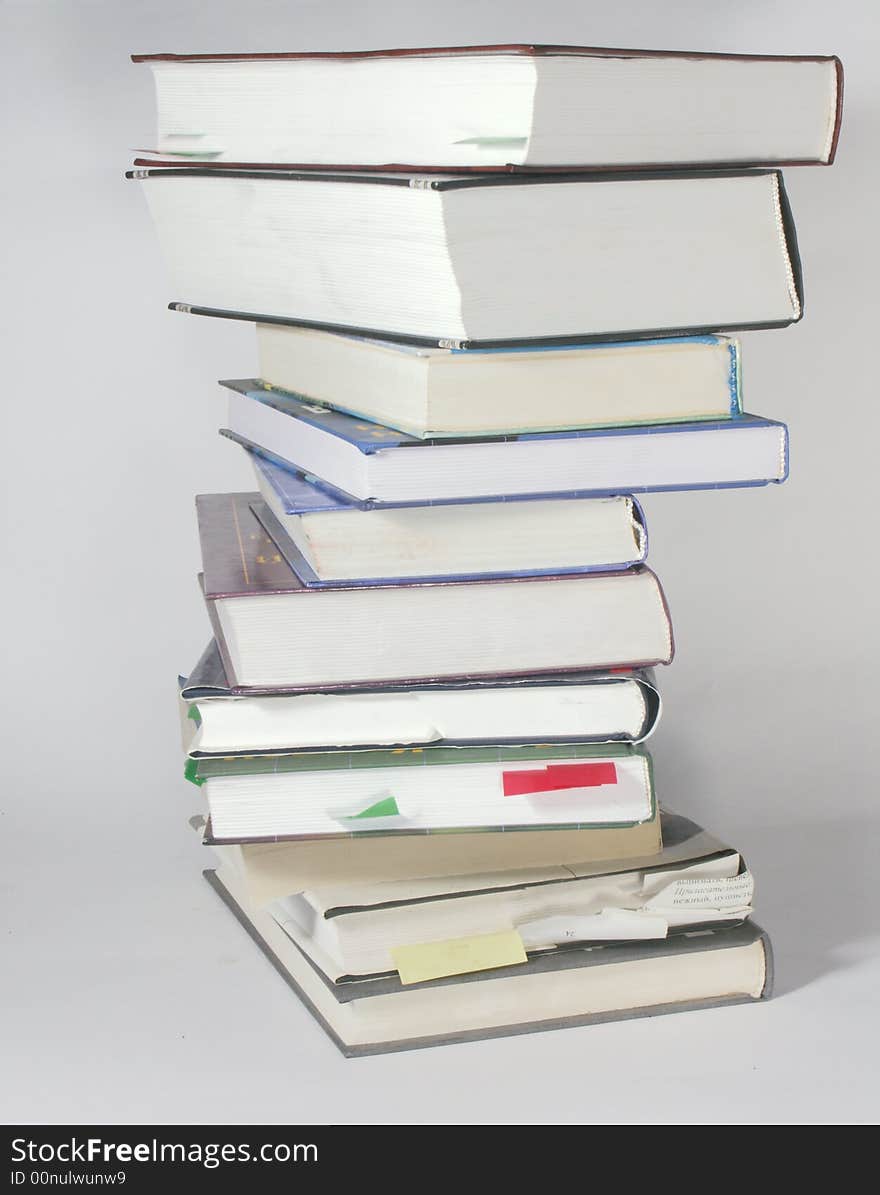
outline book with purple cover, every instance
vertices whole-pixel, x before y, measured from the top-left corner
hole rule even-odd
[[[304,587],[252,512],[258,493],[197,496],[203,567],[203,588],[227,676],[237,686],[299,689],[373,685],[390,681],[418,681],[538,673],[575,672],[668,663],[674,651],[668,611],[657,577],[644,566],[617,572],[459,581],[399,583],[323,590]]]

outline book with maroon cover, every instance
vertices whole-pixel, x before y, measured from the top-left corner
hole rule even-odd
[[[831,163],[838,143],[844,73],[837,57],[818,55],[765,55],[510,44],[376,50],[334,53],[140,54],[131,57],[153,70],[158,110],[157,138],[152,152],[172,162],[242,166],[368,170],[506,171]]]
[[[202,495],[196,498],[203,560],[203,589],[226,673],[233,686],[297,690],[367,686],[396,681],[416,682],[538,673],[575,672],[668,663],[674,651],[668,611],[657,577],[645,566],[615,572],[448,582],[416,582],[310,590],[296,576],[252,512],[258,493]]]
[[[299,325],[408,343],[461,348],[540,344],[584,344],[787,325],[802,318],[803,294],[794,226],[780,172],[585,173],[463,176],[222,170],[190,168],[129,171],[144,191],[173,281],[174,309],[197,314]]]

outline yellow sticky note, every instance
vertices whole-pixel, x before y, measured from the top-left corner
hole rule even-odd
[[[522,940],[516,929],[492,934],[396,947],[389,951],[399,972],[401,983],[406,985],[448,976],[524,963],[528,961]]]

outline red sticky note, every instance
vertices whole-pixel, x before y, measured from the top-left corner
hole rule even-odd
[[[544,768],[515,771],[503,771],[502,776],[504,795],[523,795],[546,792],[552,792],[617,783],[616,765],[610,760],[576,764],[550,765]]]

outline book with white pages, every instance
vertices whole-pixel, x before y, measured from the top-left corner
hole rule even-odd
[[[302,839],[383,834],[407,836],[464,831],[570,829],[634,825],[654,819],[656,807],[650,757],[639,747],[621,743],[558,743],[322,751],[268,755],[189,758],[185,775],[201,788],[209,807],[212,836],[217,840]]]
[[[505,965],[405,985],[396,975],[336,984],[266,910],[253,901],[237,873],[223,867],[203,873],[222,901],[346,1057],[367,1055],[675,1012],[759,1001],[771,995],[773,978],[772,950],[766,933],[752,921],[704,927],[660,939],[595,944],[523,956]]]
[[[143,188],[172,280],[172,310],[265,323],[281,322],[442,347],[488,347],[539,342],[616,341],[763,327],[783,327],[801,319],[803,294],[795,231],[780,173],[772,171],[621,175],[448,176],[247,171],[190,167],[131,172]]]
[[[188,678],[179,680],[185,752],[193,756],[271,753],[341,747],[455,745],[541,741],[642,741],[655,731],[662,702],[652,673],[643,671],[498,679],[488,682],[385,686],[371,691],[245,694],[229,686],[216,643],[212,640]]]
[[[575,868],[542,869],[466,875],[371,885],[341,885],[294,893],[270,903],[267,910],[335,983],[396,972],[395,948],[504,932],[517,932],[527,953],[570,947],[577,943],[662,939],[686,927],[745,920],[752,912],[754,882],[740,855],[687,819],[665,814],[663,849],[648,867],[600,870],[582,877]]]
[[[280,324],[257,325],[259,377],[266,384],[424,439],[562,430],[720,418],[741,413],[739,344],[723,336],[678,337],[621,343],[464,350],[403,344]]]
[[[841,61],[830,56],[733,54],[543,45],[509,44],[309,53],[138,54],[132,60],[148,64],[155,82],[158,124],[153,152],[179,162],[255,165],[316,165],[368,169],[394,163],[481,171],[593,166],[610,169],[691,164],[830,162],[837,142],[843,79]]]
[[[393,582],[326,588],[304,586],[253,513],[254,493],[196,496],[203,567],[201,583],[227,677],[234,686],[307,690],[380,686],[386,682],[418,682],[645,667],[671,660],[674,648],[668,609],[657,577],[643,565],[621,571],[576,572],[491,579]]]
[[[329,487],[354,500],[388,503],[435,503],[531,496],[591,497],[659,491],[763,485],[786,480],[788,469],[788,430],[782,423],[747,414],[711,421],[487,437],[462,440],[425,440],[310,403],[297,396],[262,386],[257,380],[222,382],[227,392],[227,435],[243,445],[258,449],[287,468],[313,476],[322,488]]]
[[[518,870],[545,870],[548,878],[558,878],[563,868],[575,870],[578,875],[592,874],[591,869],[606,870],[651,867],[661,846],[665,820],[656,804],[652,818],[626,826],[602,825],[587,829],[525,829],[512,833],[460,832],[453,834],[394,835],[368,834],[292,841],[271,837],[230,841],[216,838],[210,820],[200,816],[192,824],[202,831],[202,840],[239,879],[253,901],[261,905],[299,891],[319,887],[360,885],[437,878],[438,884],[449,885],[451,876]]]
[[[310,477],[281,467],[253,452],[251,456],[263,500],[252,504],[252,511],[300,580],[307,586],[383,583],[388,581],[460,579],[618,570],[645,562],[648,540],[643,511],[633,496],[539,498],[436,504],[399,504],[359,503],[323,489]]]

